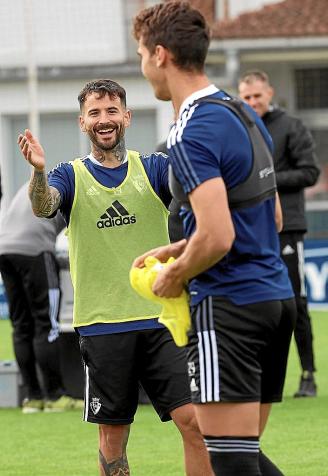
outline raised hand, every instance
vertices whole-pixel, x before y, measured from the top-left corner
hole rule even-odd
[[[29,129],[26,129],[24,133],[18,136],[18,144],[23,155],[28,162],[38,171],[42,172],[45,168],[45,156],[43,148],[39,142],[36,137],[34,137]]]

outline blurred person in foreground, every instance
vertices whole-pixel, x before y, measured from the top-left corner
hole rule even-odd
[[[168,186],[168,159],[162,154],[141,155],[125,148],[125,129],[130,125],[131,113],[126,107],[126,92],[119,84],[108,79],[88,82],[79,95],[81,130],[88,135],[91,143],[91,153],[82,159],[60,164],[46,176],[44,151],[36,138],[28,131],[19,136],[19,144],[24,156],[33,167],[30,185],[30,196],[34,211],[39,216],[51,216],[59,210],[65,218],[68,228],[70,269],[74,291],[74,312],[73,325],[80,336],[80,349],[84,361],[86,379],[84,420],[99,424],[99,466],[101,475],[130,474],[126,450],[130,429],[138,404],[138,383],[142,385],[162,421],[173,420],[182,435],[185,453],[186,473],[191,476],[212,475],[207,452],[196,422],[189,391],[184,350],[176,346],[168,330],[158,322],[159,306],[148,303],[134,292],[129,283],[129,270],[134,257],[152,246],[168,243],[167,219],[168,213],[166,206],[171,198]]]
[[[170,187],[174,197],[181,202],[185,239],[170,245],[151,250],[137,258],[133,265],[143,267],[145,258],[152,254],[164,263],[171,255],[177,260],[159,272],[152,289],[156,295],[167,298],[179,296],[187,283],[191,299],[192,327],[187,348],[190,389],[199,425],[209,452],[214,473],[221,476],[282,475],[279,469],[260,451],[259,438],[268,419],[272,402],[281,401],[290,341],[295,321],[295,303],[286,268],[280,257],[277,229],[281,229],[281,212],[276,191],[272,158],[269,153],[270,138],[262,122],[248,106],[238,103],[257,131],[258,145],[267,153],[253,157],[248,131],[239,117],[229,109],[229,104],[236,101],[210,83],[203,70],[210,39],[208,27],[203,16],[186,1],[160,3],[141,11],[134,20],[134,35],[137,40],[142,72],[150,82],[158,99],[172,101],[177,119],[169,134],[167,143],[170,163]],[[271,164],[262,169],[262,162]],[[221,104],[205,102],[204,98]]]
[[[37,218],[33,213],[28,194],[28,182],[17,191],[8,209],[3,215],[0,227],[0,269],[9,305],[9,315],[13,329],[13,346],[16,359],[22,378],[26,396],[22,404],[22,413],[33,413],[41,411],[62,411],[81,407],[81,402],[66,395],[61,377],[58,337],[59,339],[59,325],[58,321],[61,293],[59,283],[59,271],[55,256],[56,237],[66,226],[61,215],[51,219]]]
[[[272,138],[274,147],[273,154],[277,184],[283,215],[283,228],[279,235],[281,255],[288,269],[296,300],[297,308],[297,319],[294,334],[302,370],[299,387],[293,397],[315,397],[317,393],[317,388],[314,376],[315,367],[312,329],[306,294],[304,270],[304,235],[307,230],[306,226],[304,196],[304,189],[313,185],[317,182],[320,172],[314,150],[315,146],[311,133],[300,120],[287,114],[284,110],[271,103],[275,92],[270,83],[268,75],[264,71],[257,70],[247,72],[239,79],[239,96],[252,107],[262,119]]]

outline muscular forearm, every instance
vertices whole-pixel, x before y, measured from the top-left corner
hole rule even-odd
[[[55,188],[48,185],[47,178],[44,171],[38,171],[34,169],[31,178],[29,188],[29,194],[32,206],[33,211],[36,216],[43,217],[47,217],[53,214],[58,208],[60,204],[60,195],[59,191]]]
[[[196,232],[190,239],[182,254],[179,257],[172,265],[172,273],[178,275],[183,282],[187,281],[210,268],[223,258],[231,248],[234,237],[228,235],[226,240],[222,240],[219,244],[219,240],[214,240],[210,235],[206,236],[201,236]]]
[[[190,200],[196,220],[196,230],[188,241],[183,252],[175,262],[172,271],[176,271],[178,276],[185,282],[210,268],[223,258],[230,250],[235,238],[235,233],[230,211],[228,207],[226,190],[222,179],[215,178],[204,183],[193,191],[190,195]],[[221,204],[216,211],[212,206],[213,203]]]
[[[140,256],[136,258],[132,266],[135,267],[144,267],[144,262],[147,256],[153,256],[160,261],[164,263],[171,257],[177,258],[183,251],[187,243],[188,242],[184,239],[177,242],[167,245],[162,246],[154,249],[152,249]]]

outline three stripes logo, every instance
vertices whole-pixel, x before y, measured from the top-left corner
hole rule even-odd
[[[109,228],[117,226],[128,225],[136,223],[136,218],[134,214],[130,215],[123,205],[116,199],[109,208],[107,208],[105,213],[100,216],[100,221],[99,219],[96,226],[100,229]]]

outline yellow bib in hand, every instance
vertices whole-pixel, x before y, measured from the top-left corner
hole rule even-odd
[[[130,281],[131,285],[138,294],[147,299],[162,305],[162,311],[159,318],[159,322],[166,326],[171,333],[174,340],[177,346],[183,346],[187,344],[188,340],[187,334],[191,324],[187,292],[183,291],[179,297],[175,298],[167,298],[156,296],[152,291],[152,287],[159,271],[165,266],[170,265],[175,259],[171,257],[166,263],[161,263],[157,258],[150,256],[145,259],[145,268],[139,268],[135,267],[130,270]]]

